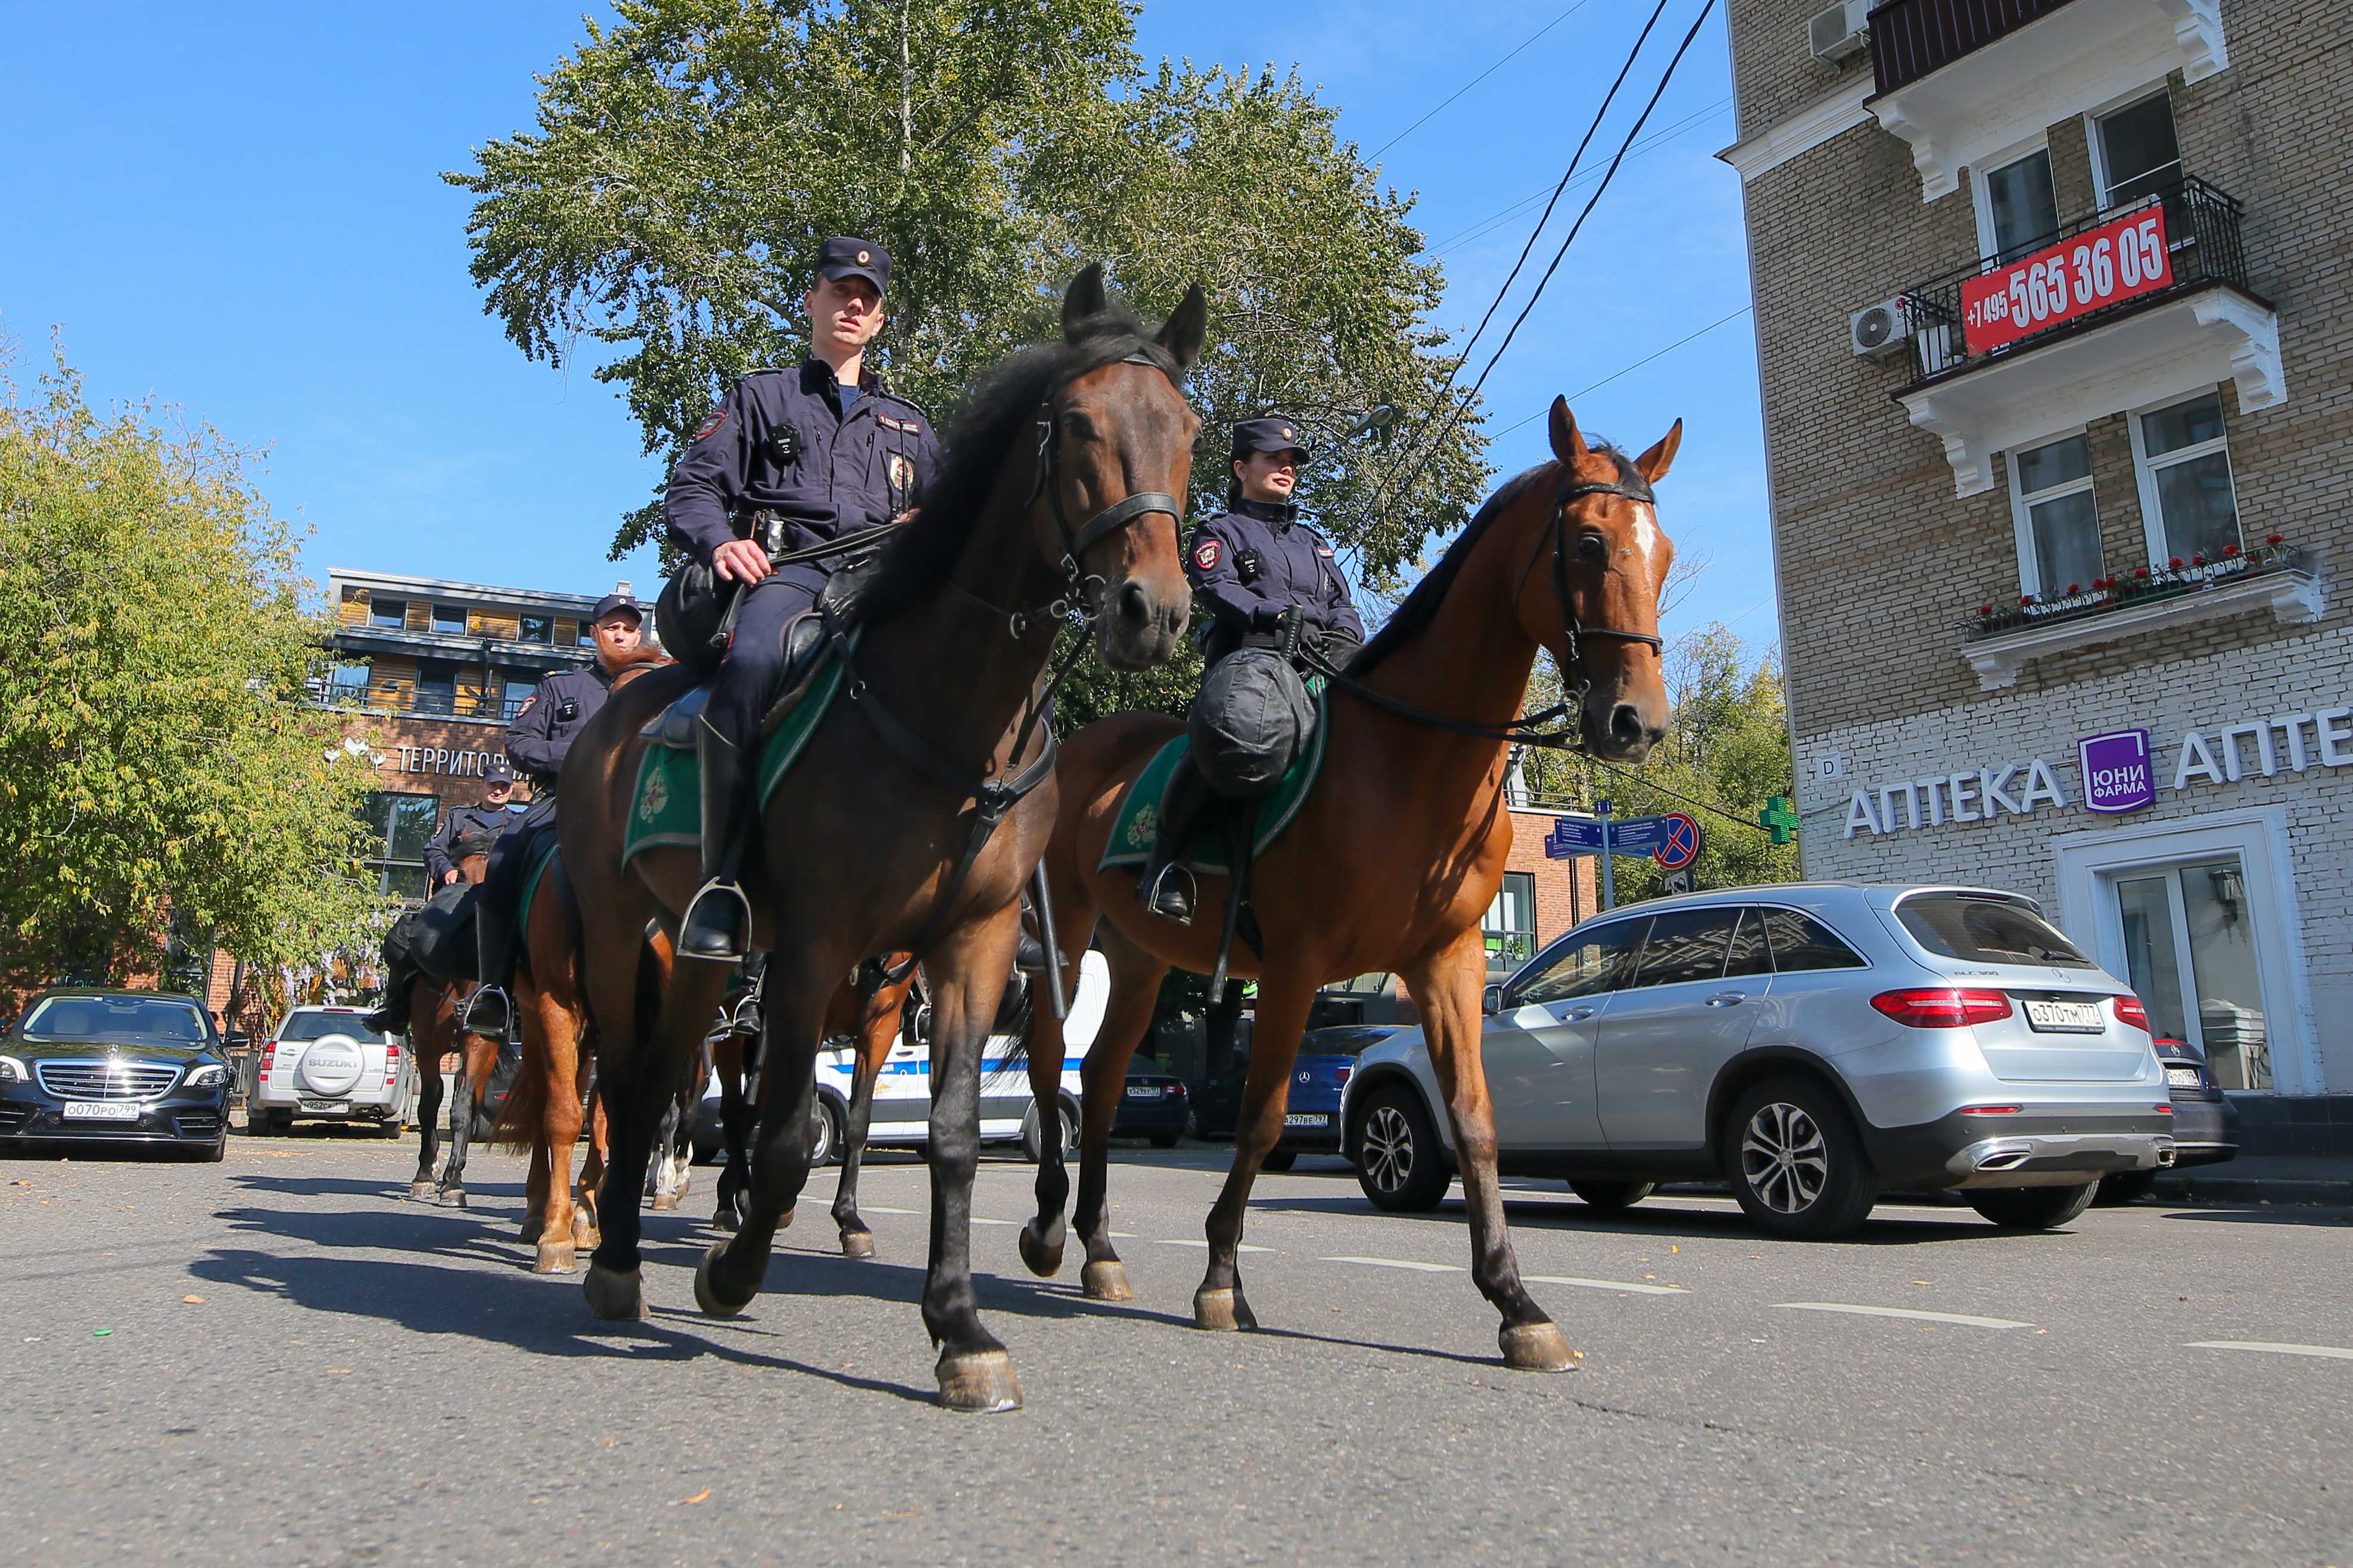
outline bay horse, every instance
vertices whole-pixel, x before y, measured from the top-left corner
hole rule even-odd
[[[475,1110],[498,1062],[498,1041],[461,1027],[467,1005],[479,985],[476,982],[442,980],[419,973],[412,979],[409,1007],[411,1056],[418,1078],[417,1121],[420,1150],[408,1196],[449,1206],[467,1206],[464,1180]],[[440,1064],[453,1051],[461,1057],[449,1109],[450,1146],[448,1164],[437,1179],[434,1168],[438,1150],[438,1122],[445,1096]],[[483,835],[461,834],[453,847],[460,852],[453,863],[462,881],[480,884],[486,873],[490,841]]]
[[[762,1289],[776,1231],[807,1177],[815,1064],[828,1005],[859,964],[892,951],[919,955],[934,995],[931,1252],[922,1307],[944,1405],[964,1411],[1011,1410],[1021,1398],[1008,1353],[980,1321],[969,1268],[970,1198],[977,1157],[980,1048],[1014,963],[1021,893],[1055,815],[1043,679],[1060,627],[1082,615],[1095,655],[1114,670],[1141,670],[1166,660],[1182,637],[1190,600],[1176,539],[1198,422],[1180,389],[1206,333],[1206,300],[1197,286],[1156,334],[1105,298],[1100,267],[1088,267],[1064,294],[1061,342],[1015,354],[973,395],[919,512],[890,537],[871,578],[827,631],[848,671],[842,696],[818,720],[798,760],[755,816],[758,852],[746,858],[754,948],[767,952],[760,1112],[741,1228],[708,1253],[694,1277],[697,1304],[715,1317],[738,1314]],[[654,1095],[702,1046],[732,965],[680,963],[649,1027],[638,1016],[638,951],[649,920],[670,928],[701,882],[698,855],[681,847],[623,858],[647,722],[693,684],[686,672],[657,671],[614,695],[575,741],[565,765],[558,812],[565,858],[585,912],[584,967],[613,1141],[607,1192],[636,1191],[662,1108]],[[635,1206],[609,1204],[583,1289],[599,1317],[633,1320],[646,1314]]]
[[[1207,1224],[1208,1267],[1193,1301],[1196,1326],[1215,1331],[1256,1327],[1235,1266],[1247,1203],[1258,1169],[1281,1135],[1292,1068],[1317,988],[1338,978],[1382,970],[1398,974],[1418,1007],[1459,1151],[1477,1286],[1501,1313],[1500,1347],[1509,1367],[1567,1371],[1577,1356],[1522,1285],[1504,1223],[1481,1038],[1485,958],[1481,920],[1499,888],[1513,832],[1502,789],[1536,650],[1550,650],[1577,700],[1577,738],[1589,753],[1629,763],[1644,758],[1669,722],[1656,607],[1673,550],[1657,522],[1650,487],[1666,474],[1681,439],[1681,424],[1638,459],[1585,442],[1563,398],[1550,409],[1552,460],[1504,484],[1331,689],[1323,765],[1299,813],[1249,874],[1264,956],[1236,950],[1232,973],[1260,977],[1255,1028],[1230,1171]],[[1220,931],[1214,914],[1186,928],[1151,914],[1134,896],[1133,869],[1099,870],[1122,796],[1183,721],[1157,714],[1127,712],[1086,726],[1060,753],[1060,813],[1043,865],[1064,950],[1082,950],[1101,919],[1112,980],[1108,1010],[1083,1065],[1082,1170],[1073,1219],[1086,1249],[1083,1293],[1103,1300],[1133,1296],[1107,1226],[1107,1143],[1126,1070],[1171,965],[1211,972]],[[1060,1268],[1069,1181],[1059,1152],[1050,1149],[1037,1175],[1038,1213],[1019,1233],[1019,1252],[1035,1274]],[[1029,1057],[1041,1115],[1058,1093],[1062,1034],[1050,1009],[1036,1009]],[[1222,910],[1227,879],[1203,878],[1197,909]]]

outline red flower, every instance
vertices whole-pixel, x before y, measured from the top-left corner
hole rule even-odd
[[[2223,553],[2225,557],[2235,558],[2241,554],[2240,547],[2233,542],[2224,547]]]
[[[2193,554],[2191,561],[2192,566],[2201,566],[2206,563],[2206,556],[2201,552]]]
[[[2183,567],[2185,563],[2182,558],[2179,556],[2168,557],[2168,568],[2178,570]]]
[[[2081,591],[2079,584],[2071,583],[2066,591],[2067,595],[2071,596],[2077,595]]]
[[[1994,607],[1989,604],[1980,605],[1978,614],[1984,617],[1990,617],[1994,612]]]
[[[2031,605],[2034,601],[2034,596],[2031,595],[2022,595],[2019,600],[2021,606]]]
[[[2284,535],[2277,533],[2272,533],[2266,537],[2266,543],[2275,547],[2284,542]]]
[[[2147,579],[2149,574],[2149,567],[2145,566],[2135,569],[2134,576],[2137,579]]]

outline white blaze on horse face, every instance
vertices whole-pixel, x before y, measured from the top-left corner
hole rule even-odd
[[[1643,562],[1651,588],[1655,592],[1661,586],[1663,574],[1659,564],[1665,536],[1656,523],[1654,507],[1646,502],[1632,502],[1634,521],[1632,532],[1635,551]]]

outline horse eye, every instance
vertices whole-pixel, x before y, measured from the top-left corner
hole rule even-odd
[[[1206,429],[1197,435],[1191,444],[1191,450],[1197,455],[1205,450],[1208,445],[1208,433]]]
[[[1588,532],[1580,534],[1577,545],[1577,552],[1580,560],[1590,563],[1599,563],[1607,560],[1609,552],[1607,542],[1598,533]]]
[[[1095,437],[1095,428],[1090,417],[1082,412],[1071,411],[1065,416],[1065,433],[1068,439],[1074,441],[1086,441]]]

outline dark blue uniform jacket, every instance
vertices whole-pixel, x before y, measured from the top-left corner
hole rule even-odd
[[[583,669],[560,671],[543,679],[507,731],[505,752],[513,767],[533,784],[536,798],[545,799],[554,787],[571,741],[607,700],[614,677],[599,662]]]
[[[427,845],[424,856],[430,886],[436,889],[454,866],[451,852],[460,836],[471,834],[497,837],[521,822],[521,813],[505,805],[477,804],[455,807],[445,814]]]
[[[839,412],[839,386],[829,365],[812,357],[795,369],[756,371],[739,381],[706,420],[672,471],[664,505],[672,539],[705,565],[729,539],[753,537],[753,513],[772,511],[785,525],[762,542],[773,552],[807,548],[888,521],[916,504],[937,468],[937,446],[929,417],[869,376],[847,416]]]
[[[1209,611],[1198,634],[1213,660],[1250,635],[1272,633],[1283,610],[1297,605],[1307,623],[1361,643],[1366,635],[1330,542],[1314,528],[1298,521],[1295,505],[1240,500],[1229,513],[1206,519],[1196,531],[1186,566],[1198,599]]]

